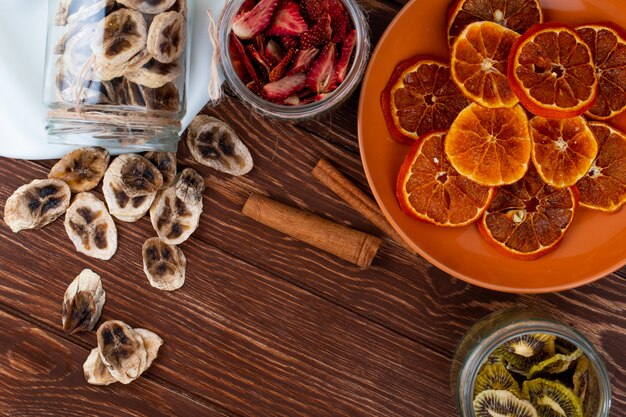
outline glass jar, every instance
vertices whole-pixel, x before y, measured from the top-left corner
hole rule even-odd
[[[275,103],[264,99],[250,90],[237,74],[234,68],[231,56],[230,37],[233,19],[246,0],[232,0],[227,3],[221,18],[219,28],[219,35],[220,48],[222,56],[221,63],[225,78],[235,93],[254,110],[264,115],[286,120],[296,121],[311,118],[332,110],[349,98],[359,84],[366,68],[369,55],[370,41],[367,21],[363,12],[356,0],[341,0],[353,23],[356,33],[356,42],[352,58],[352,62],[344,80],[338,87],[321,100],[306,104],[292,106]]]
[[[188,60],[188,36],[190,25],[187,10],[187,0],[144,1],[140,0],[50,0],[49,4],[44,91],[44,101],[47,111],[45,124],[49,143],[95,146],[131,151],[150,150],[175,151],[179,139],[180,122],[185,112],[186,65]]]
[[[527,334],[550,334],[566,340],[581,349],[590,362],[591,376],[595,376],[597,384],[597,413],[587,417],[608,417],[611,403],[611,392],[610,379],[603,361],[600,355],[591,343],[582,335],[572,328],[561,323],[545,312],[528,309],[511,309],[494,313],[486,317],[477,323],[469,330],[461,341],[454,355],[451,370],[451,387],[456,401],[460,417],[474,417],[473,403],[474,395],[474,383],[481,367],[493,351],[508,340]]]

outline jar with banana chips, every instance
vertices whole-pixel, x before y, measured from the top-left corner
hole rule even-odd
[[[44,98],[47,109],[46,127],[49,142],[106,147],[112,149],[175,151],[181,119],[185,112],[185,85],[188,18],[186,0],[50,0]]]

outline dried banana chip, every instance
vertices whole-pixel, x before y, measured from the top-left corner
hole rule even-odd
[[[98,347],[101,359],[104,364],[115,379],[124,384],[128,384],[138,377],[146,369],[147,357],[145,345],[141,336],[135,333],[133,329],[122,321],[111,320],[104,323],[100,326],[97,332]]]
[[[163,339],[153,332],[146,329],[139,328],[135,328],[134,331],[136,334],[140,336],[143,341],[145,347],[146,353],[146,362],[144,367],[142,373],[149,368],[154,360],[158,356],[158,351],[163,344]]]
[[[161,240],[169,245],[177,245],[185,241],[198,227],[199,221],[203,206],[204,180],[201,175],[191,168],[186,168],[176,177],[171,185],[160,192],[150,209],[150,216],[152,224]]]
[[[70,202],[71,193],[67,184],[61,180],[51,179],[45,180],[35,180],[28,184],[20,187],[8,198],[4,210],[4,220],[14,233],[26,229],[35,229],[40,228],[54,221],[64,213],[68,207]]]
[[[155,60],[151,60],[142,67],[130,72],[125,75],[127,79],[137,84],[152,88],[157,88],[161,87],[167,83],[174,81],[177,77],[181,75],[182,71],[180,64],[176,61],[169,64],[164,64]]]
[[[94,38],[91,44],[92,50],[96,55],[99,62],[111,65],[118,65],[128,61],[145,48],[147,37],[147,25],[143,15],[139,12],[127,9],[120,9],[108,15],[100,22],[96,31],[100,36]]]
[[[110,259],[115,253],[117,249],[117,232],[115,224],[104,203],[92,194],[87,192],[77,194],[67,210],[64,223],[67,234],[78,252],[82,253],[94,258],[106,260]]]
[[[177,12],[181,14],[186,18],[187,14],[187,0],[176,0],[175,4],[172,6],[171,10]]]
[[[232,128],[227,124],[216,118],[206,115],[196,115],[190,124],[187,136],[187,145],[194,159],[201,164],[211,167],[219,171],[238,176],[248,173],[253,168],[253,161],[249,151]]]
[[[172,152],[159,152],[151,151],[153,152],[148,152],[143,156],[147,159],[160,171],[163,177],[163,188],[169,186],[176,175],[177,171],[176,154]]]
[[[176,246],[162,242],[158,237],[148,239],[143,245],[142,250],[143,263],[144,271],[151,285],[158,289],[170,291],[178,289],[183,285],[185,280],[186,258],[183,252]]]
[[[158,14],[164,12],[170,8],[174,4],[176,0],[117,0],[117,2],[123,5],[132,9],[137,10],[142,13],[151,14]]]
[[[158,190],[162,186],[163,178],[160,172],[152,163],[142,156],[135,154],[127,154],[117,157],[111,164],[105,174],[103,182],[103,193],[111,215],[122,221],[131,222],[135,221],[142,217],[150,208]]]
[[[54,165],[48,175],[48,179],[60,179],[67,183],[70,189],[74,193],[78,193],[90,190],[96,187],[103,177],[106,170],[109,164],[110,156],[106,149],[99,147],[88,147],[77,149],[67,154]]]
[[[174,84],[170,82],[160,87],[155,89],[143,86],[139,86],[143,95],[147,108],[151,110],[165,111],[170,112],[175,112],[179,111],[180,101],[178,89]]]
[[[88,383],[94,385],[108,385],[117,382],[117,381],[111,374],[108,369],[104,364],[100,356],[99,349],[97,348],[92,349],[87,359],[83,365],[84,376]]]
[[[156,16],[152,22],[149,29],[147,39],[147,48],[153,58],[162,63],[171,63],[180,57],[185,49],[186,37],[186,20],[184,16],[174,11],[170,11]]]
[[[143,49],[127,61],[116,64],[109,64],[101,59],[97,59],[94,68],[95,73],[100,80],[107,81],[123,76],[128,73],[132,73],[142,67],[151,60],[151,57],[147,50]]]
[[[62,319],[63,329],[66,333],[71,334],[83,331],[91,331],[99,319],[106,298],[100,276],[89,269],[84,269],[72,282],[68,287],[64,296],[62,311]]]

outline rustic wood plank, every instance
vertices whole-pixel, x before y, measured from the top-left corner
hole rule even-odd
[[[150,287],[143,273],[139,254],[142,242],[154,233],[145,217],[140,222],[121,226],[118,252],[110,262],[92,260],[74,251],[59,220],[41,230],[13,234],[4,226],[0,227],[0,256],[4,259],[0,273],[0,301],[53,328],[60,327],[60,304],[65,287],[82,268],[89,267],[102,275],[107,297],[102,319],[119,318],[134,326],[145,326],[163,336],[165,343],[158,359],[145,377],[161,378],[199,397],[242,415],[342,415],[349,416],[364,415],[407,416],[417,412],[426,416],[454,415],[454,407],[448,388],[448,358],[234,258],[194,237],[181,246],[189,261],[187,282],[182,289],[173,293],[161,292]],[[0,205],[17,185],[41,174],[32,163],[15,161],[0,167]],[[90,346],[94,344],[94,333],[67,338]],[[208,223],[211,219],[205,214],[203,222]]]
[[[0,326],[3,330],[0,342],[0,414],[15,416],[111,416],[115,415],[136,416],[161,416],[184,415],[221,416],[226,415],[213,408],[199,403],[165,388],[143,377],[127,386],[116,384],[108,386],[93,386],[86,383],[83,374],[82,365],[88,354],[88,350],[75,345],[22,319],[0,310]]]

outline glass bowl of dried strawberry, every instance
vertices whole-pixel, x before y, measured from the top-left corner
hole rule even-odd
[[[369,33],[364,14],[355,0],[233,0],[227,4],[220,23],[219,38],[222,54],[222,65],[226,79],[236,94],[255,109],[266,115],[283,119],[298,120],[312,117],[333,109],[349,97],[361,80],[366,66],[369,52]]]

